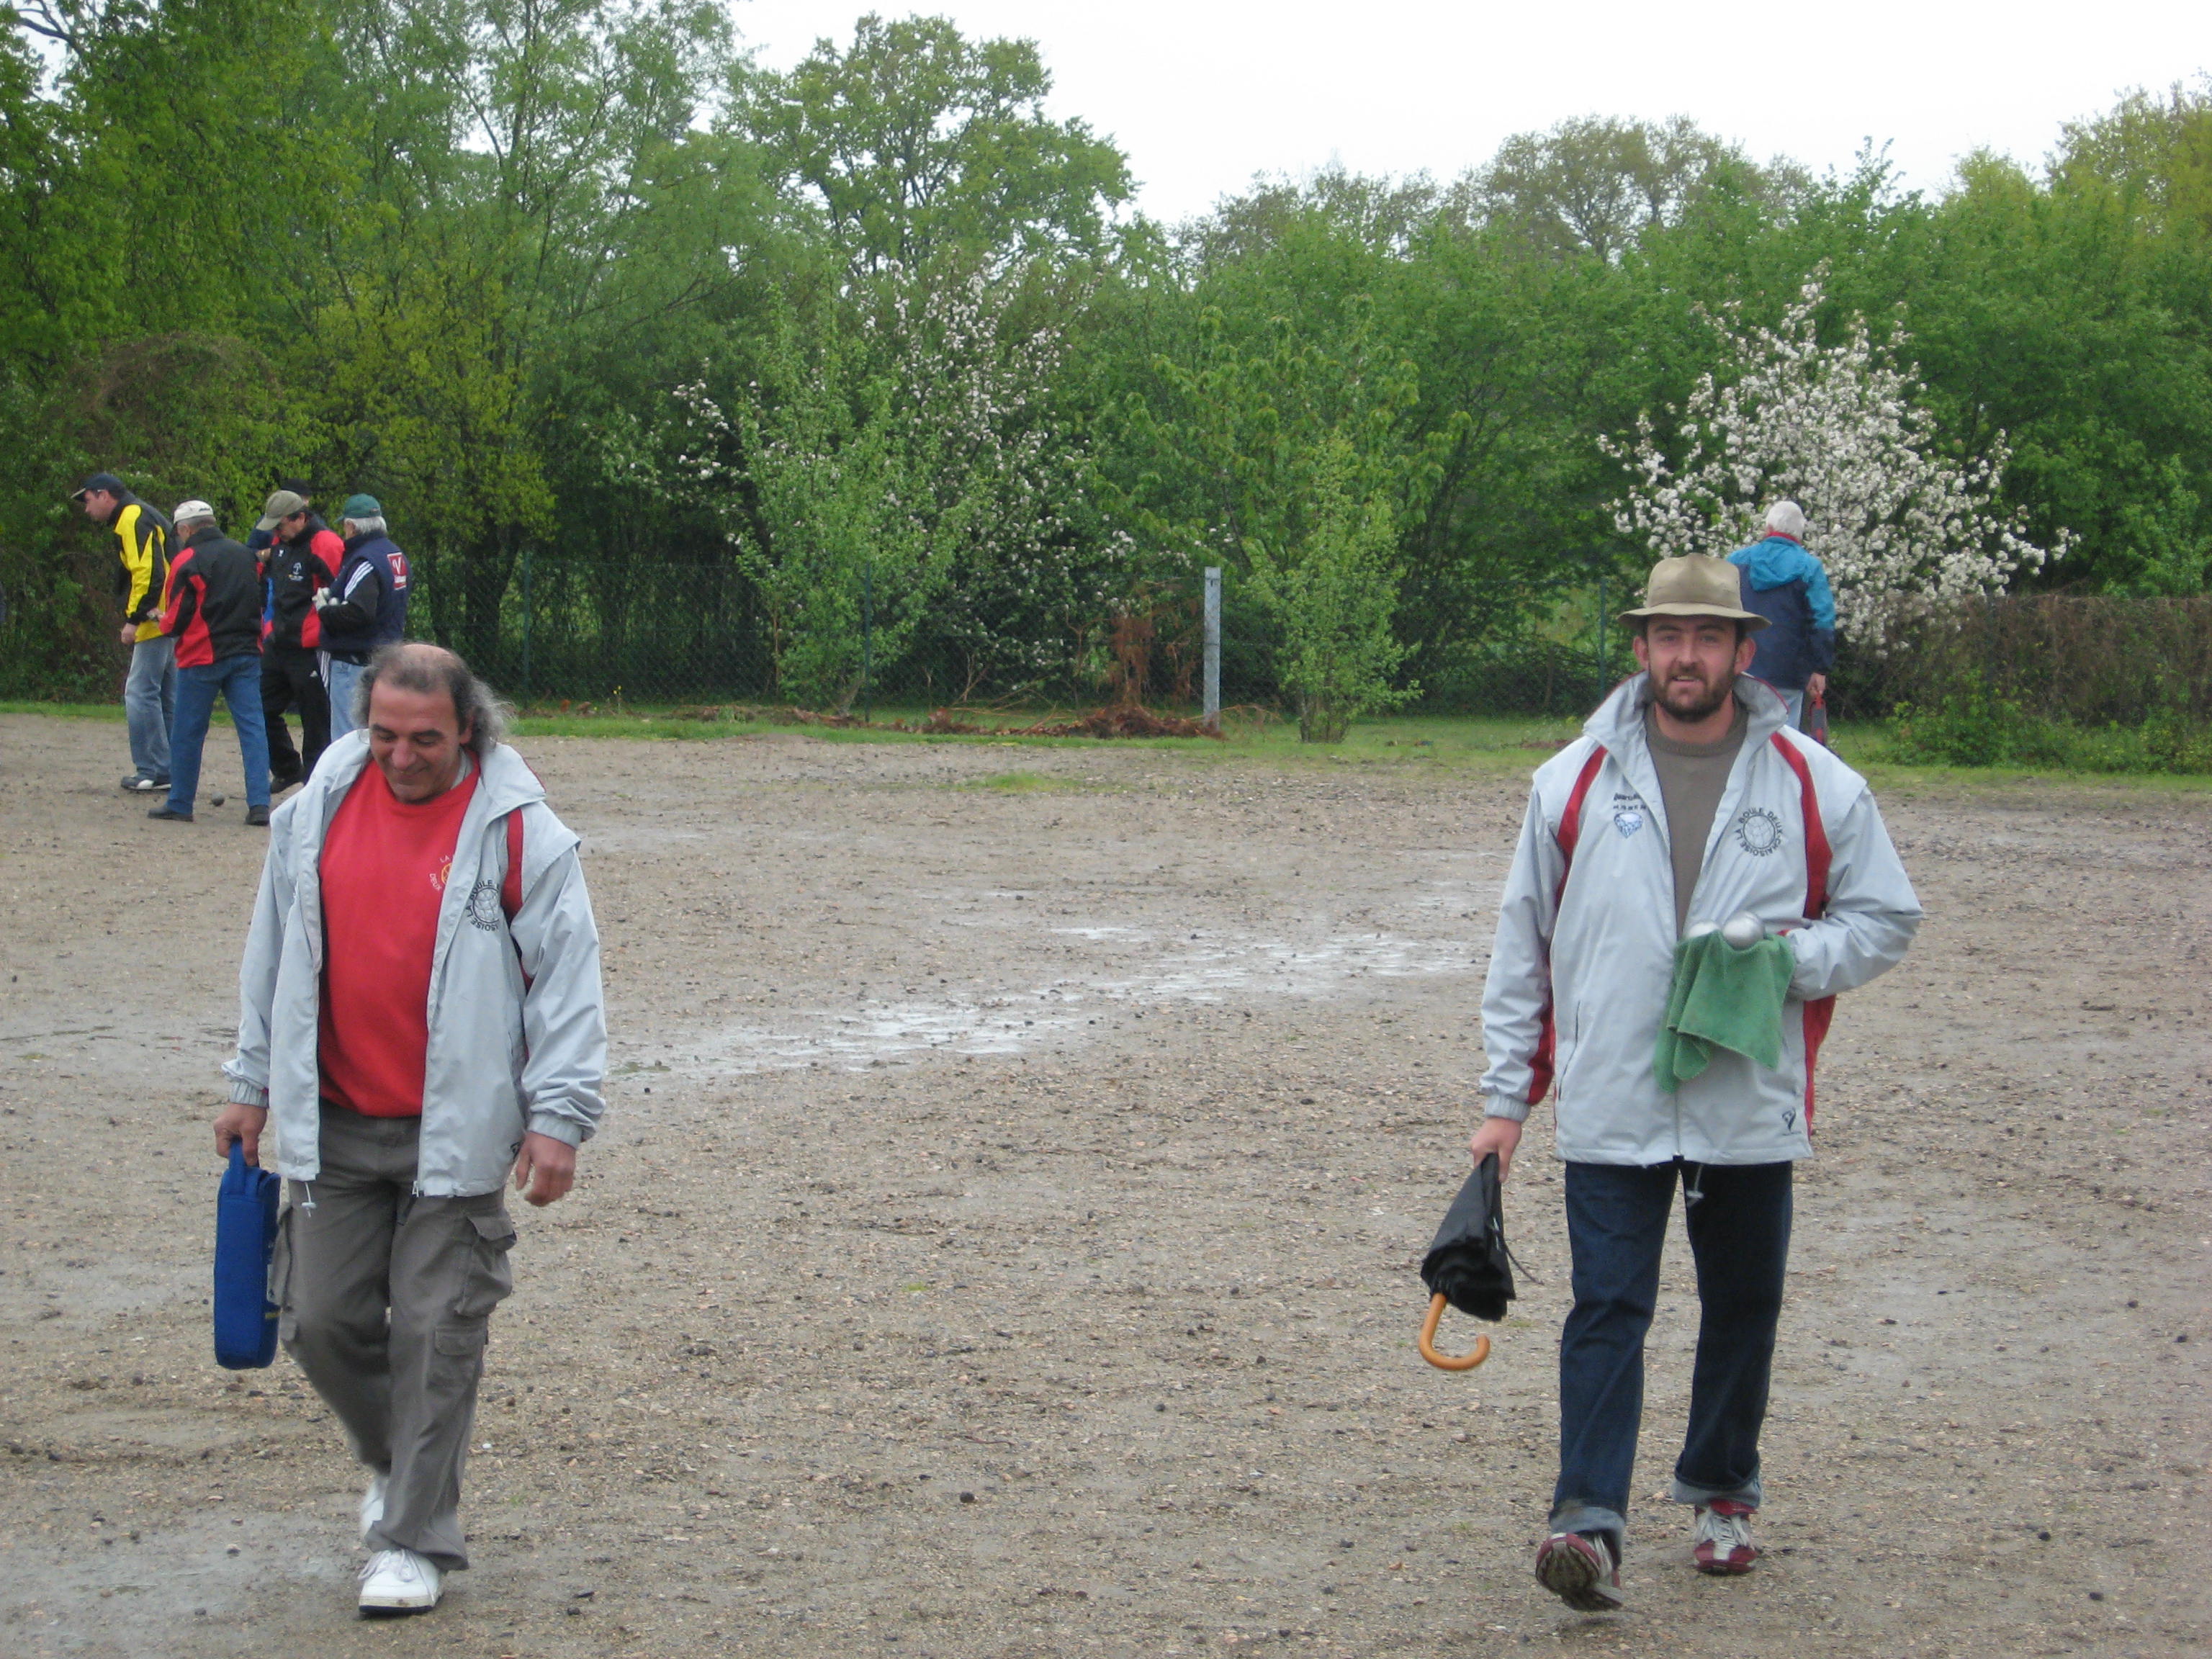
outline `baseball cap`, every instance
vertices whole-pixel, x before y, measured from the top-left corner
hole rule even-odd
[[[172,522],[179,524],[195,519],[213,520],[216,516],[213,508],[207,502],[196,499],[189,499],[178,505],[171,515]]]
[[[271,494],[265,501],[263,514],[256,526],[257,530],[266,532],[276,530],[283,520],[306,509],[307,502],[301,494],[289,489],[282,489]]]
[[[88,494],[97,490],[120,495],[125,492],[125,488],[121,480],[111,473],[101,471],[94,474],[88,477],[78,489],[71,493],[70,499],[80,500]]]
[[[357,494],[347,498],[339,510],[342,520],[359,520],[383,517],[383,510],[376,497],[365,494]]]

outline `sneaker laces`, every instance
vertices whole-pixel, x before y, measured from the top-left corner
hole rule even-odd
[[[1699,1510],[1696,1531],[1697,1541],[1725,1545],[1730,1551],[1738,1547],[1748,1547],[1751,1542],[1747,1516],[1727,1515],[1709,1507]]]
[[[358,1577],[364,1582],[377,1574],[388,1569],[407,1578],[419,1580],[421,1577],[411,1552],[398,1548],[391,1548],[376,1553],[359,1571]]]

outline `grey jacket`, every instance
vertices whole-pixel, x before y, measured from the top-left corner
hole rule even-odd
[[[1643,726],[1649,679],[1640,674],[1618,689],[1585,726],[1585,735],[1539,769],[1503,900],[1482,1009],[1489,1067],[1480,1084],[1485,1115],[1522,1120],[1547,1082],[1553,1091],[1558,1154],[1567,1161],[1650,1166],[1676,1158],[1729,1165],[1781,1162],[1811,1155],[1812,1053],[1826,1024],[1825,999],[1870,981],[1902,958],[1923,914],[1865,782],[1825,747],[1785,727],[1784,704],[1770,686],[1742,676],[1735,694],[1749,710],[1747,733],[1716,812],[1689,913],[1693,924],[1749,911],[1789,939],[1798,960],[1783,1020],[1782,1068],[1770,1072],[1744,1056],[1717,1049],[1707,1071],[1670,1096],[1658,1086],[1654,1049],[1672,975],[1677,933],[1666,813]],[[1825,915],[1810,918],[1804,785],[1778,737],[1806,767],[1830,854]],[[1599,745],[1606,752],[1583,788],[1570,866],[1560,839],[1571,799]]]
[[[593,1133],[602,1115],[606,1043],[598,935],[578,856],[579,839],[547,807],[542,786],[514,750],[502,744],[482,757],[478,785],[463,818],[440,915],[431,980],[424,1101],[416,1191],[428,1196],[469,1196],[498,1189],[513,1164],[526,1128],[577,1146]],[[306,1182],[319,1176],[319,994],[325,943],[318,870],[321,848],[331,818],[369,760],[367,732],[358,730],[333,743],[301,791],[272,814],[269,849],[240,970],[241,1012],[236,1055],[224,1066],[234,1102],[269,1108],[278,1173]],[[523,814],[521,903],[509,927],[500,901],[507,861],[507,817]]]

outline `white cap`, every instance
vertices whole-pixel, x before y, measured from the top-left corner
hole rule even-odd
[[[1782,500],[1772,504],[1767,510],[1765,520],[1765,527],[1769,531],[1802,540],[1806,526],[1806,520],[1802,509],[1795,501]]]
[[[179,503],[171,515],[173,523],[180,524],[193,519],[215,519],[214,509],[207,503],[195,498]]]

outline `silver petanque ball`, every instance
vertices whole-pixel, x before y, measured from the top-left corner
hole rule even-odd
[[[1733,948],[1740,950],[1750,948],[1764,937],[1765,930],[1758,917],[1744,912],[1731,919],[1721,930],[1725,941]]]

